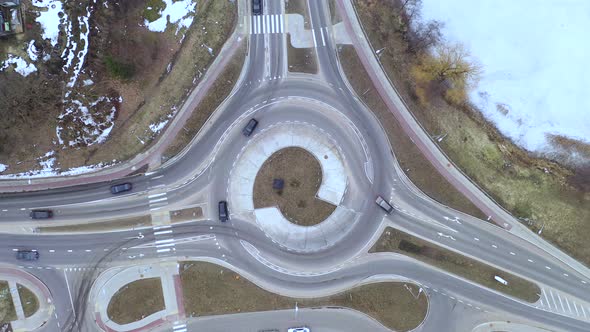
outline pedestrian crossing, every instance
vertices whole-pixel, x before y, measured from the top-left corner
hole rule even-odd
[[[590,307],[589,305],[581,301],[566,295],[556,290],[548,288],[542,288],[541,295],[539,302],[542,309],[564,315],[584,320],[590,320]]]
[[[255,15],[251,17],[251,29],[250,27],[251,34],[269,34],[284,33],[284,29],[285,25],[284,20],[284,15],[280,14],[271,14],[269,15]]]

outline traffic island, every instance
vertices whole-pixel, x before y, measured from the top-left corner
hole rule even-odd
[[[395,331],[407,331],[412,330],[419,326],[425,318],[428,310],[428,300],[424,292],[420,292],[420,286],[408,283],[386,281],[366,284],[328,296],[315,298],[294,298],[278,295],[261,288],[232,270],[211,263],[201,262],[182,262],[179,270],[182,283],[183,294],[186,312],[188,317],[196,317],[276,310],[293,309],[296,305],[299,309],[338,308],[358,311],[373,318],[386,327]]]
[[[313,155],[302,148],[294,147],[289,147],[276,152],[267,159],[257,173],[254,188],[253,198],[255,209],[277,206],[287,220],[297,225],[308,226],[319,224],[330,216],[336,208],[336,206],[320,199],[316,196],[322,181],[322,172],[321,165]]]
[[[125,285],[116,292],[111,299],[108,305],[107,312],[109,319],[118,324],[127,324],[138,321],[152,314],[165,309],[164,298],[162,288],[162,283],[160,278],[147,278],[134,281]]]
[[[409,256],[428,264],[432,265],[451,273],[502,293],[531,303],[535,303],[539,300],[541,292],[540,288],[534,283],[455,252],[435,245],[431,243],[408,234],[394,228],[388,227],[371,249],[369,253],[388,252],[393,252]],[[507,282],[506,286],[495,278],[497,275]]]

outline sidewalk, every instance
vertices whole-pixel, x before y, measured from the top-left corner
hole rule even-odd
[[[114,268],[106,271],[100,275],[93,285],[91,292],[89,304],[90,308],[94,314],[97,325],[105,331],[143,331],[168,322],[172,322],[184,319],[185,314],[180,277],[178,269],[178,263],[173,261],[160,262],[162,263],[146,265],[140,265],[124,268]],[[119,324],[110,320],[107,313],[107,309],[110,301],[114,294],[120,289],[131,282],[147,278],[160,278],[162,284],[162,288],[164,299],[165,309],[154,313],[138,321],[127,324]]]
[[[509,212],[499,205],[461,171],[453,163],[433,141],[412,114],[401,99],[375,56],[375,52],[366,38],[364,32],[356,14],[353,4],[350,0],[337,0],[336,2],[346,27],[359,58],[370,77],[376,89],[389,109],[398,120],[406,133],[415,143],[422,153],[438,171],[442,175],[458,190],[483,212],[490,216],[495,223],[516,235],[538,247],[578,272],[586,276],[590,276],[590,269],[569,256],[533,233],[512,216]]]
[[[50,319],[54,309],[52,304],[50,291],[41,280],[28,273],[9,266],[4,265],[0,267],[0,280],[8,281],[18,319],[11,322],[14,332],[22,332],[33,331],[41,327]],[[34,314],[29,317],[25,317],[17,286],[17,283],[29,289],[37,298],[39,304],[39,308]]]

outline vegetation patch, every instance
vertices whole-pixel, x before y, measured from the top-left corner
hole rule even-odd
[[[440,23],[432,22],[420,25],[418,30],[409,29],[409,22],[418,15],[419,8],[402,9],[397,1],[372,1],[365,0],[355,2],[356,8],[370,42],[375,50],[380,50],[379,59],[384,69],[413,114],[433,137],[442,138],[439,144],[456,165],[497,201],[515,215],[521,215],[521,219],[534,233],[542,230],[541,235],[586,265],[590,265],[590,248],[587,244],[587,239],[590,234],[590,198],[588,181],[584,174],[590,174],[587,169],[569,169],[546,159],[535,158],[508,140],[476,110],[467,103],[450,102],[446,93],[453,83],[446,80],[430,85],[420,96],[420,86],[425,87],[416,78],[411,69],[421,65],[420,55],[431,46],[440,44]],[[523,201],[524,196],[529,202]]]
[[[438,246],[393,228],[388,227],[370,251],[371,253],[380,252],[393,252],[403,254],[414,258],[492,289],[528,302],[533,303],[539,300],[541,291],[539,287],[535,284],[526,280],[462,255]],[[499,276],[507,281],[509,285],[503,285],[494,279],[495,276]]]
[[[187,208],[179,210],[172,211],[168,212],[170,213],[170,218],[172,223],[177,222],[181,222],[194,220],[198,220],[203,218],[203,212],[201,207],[194,207],[192,208]]]
[[[17,319],[17,317],[9,286],[8,282],[4,281],[0,281],[0,323],[7,323],[13,321]]]
[[[164,297],[160,277],[154,278],[147,278],[134,281],[124,286],[115,293],[108,304],[107,313],[109,319],[118,324],[126,324],[138,321],[152,314],[165,309]]]
[[[233,58],[226,66],[222,73],[213,84],[206,95],[192,112],[191,115],[185,124],[182,131],[178,133],[174,140],[164,152],[162,158],[164,162],[181,152],[199,132],[207,120],[228,96],[231,92],[240,75],[245,60],[246,52],[246,48],[245,43],[242,43],[239,50],[236,53]]]
[[[388,328],[397,331],[409,331],[418,326],[424,319],[427,313],[428,301],[423,292],[419,294],[419,287],[413,284],[389,282],[376,283],[362,286],[331,296],[311,299],[291,298],[278,295],[264,290],[232,271],[211,263],[197,262],[182,262],[180,269],[180,275],[182,283],[185,308],[187,315],[194,317],[287,309],[294,309],[296,302],[299,308],[340,307],[348,308],[359,311],[375,319]]]
[[[135,71],[135,68],[133,64],[120,61],[122,60],[114,59],[111,55],[105,56],[105,65],[109,74],[115,78],[123,80],[127,80],[131,79]]]
[[[90,232],[98,232],[124,230],[151,226],[151,216],[149,215],[126,218],[81,224],[66,225],[60,226],[45,226],[36,228],[38,232],[47,233],[75,233],[79,232],[83,233]]]
[[[478,208],[444,178],[424,156],[412,140],[404,133],[403,129],[396,118],[389,110],[372,84],[371,80],[352,46],[340,46],[339,51],[340,62],[348,79],[356,93],[375,115],[383,126],[391,144],[396,157],[401,167],[410,180],[426,194],[437,201],[452,208],[483,219],[488,218]]]
[[[278,207],[284,216],[293,223],[304,226],[310,226],[315,225],[323,221],[335,210],[336,206],[321,200],[316,196],[322,181],[322,174],[321,165],[313,155],[302,148],[290,147],[278,151],[271,155],[263,164],[257,174],[254,185],[253,199],[255,208]],[[276,180],[283,183],[280,189]]]
[[[161,17],[161,12],[166,8],[166,4],[164,1],[160,0],[147,0],[146,3],[145,7],[143,11],[143,16],[146,20],[150,22],[154,22],[155,21]]]
[[[17,288],[22,305],[25,317],[29,317],[36,313],[39,308],[39,302],[37,298],[34,293],[27,288],[17,283]]]
[[[314,48],[296,48],[292,46],[291,41],[291,36],[289,33],[287,36],[288,60],[288,70],[291,72],[296,72],[312,74],[317,74],[318,72],[317,58],[316,53]]]

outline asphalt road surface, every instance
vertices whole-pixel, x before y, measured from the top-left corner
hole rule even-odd
[[[152,172],[122,180],[134,183],[131,193],[113,197],[108,189],[112,183],[97,183],[44,191],[0,195],[0,260],[20,267],[42,279],[52,292],[56,312],[53,319],[41,329],[48,331],[92,331],[97,329],[86,313],[88,291],[96,275],[106,268],[166,258],[212,257],[230,263],[266,288],[295,296],[328,293],[349,287],[376,275],[396,276],[422,284],[431,298],[429,315],[421,331],[447,331],[466,330],[488,320],[508,318],[525,322],[532,321],[556,330],[573,331],[589,331],[590,321],[582,317],[547,311],[470,283],[410,259],[394,255],[359,256],[386,225],[392,225],[438,244],[445,246],[534,281],[561,294],[590,304],[589,280],[542,250],[500,228],[443,206],[423,195],[408,181],[396,162],[386,135],[376,118],[355,96],[340,69],[335,45],[331,34],[319,36],[321,30],[332,31],[327,1],[309,1],[310,23],[317,38],[324,38],[326,44],[316,45],[319,75],[292,74],[287,71],[286,34],[249,34],[249,51],[241,77],[230,97],[217,112],[214,124],[206,129],[181,157]],[[233,163],[249,140],[241,134],[241,129],[253,116],[260,121],[257,131],[277,124],[295,121],[314,125],[335,139],[343,153],[350,187],[342,201],[360,216],[352,231],[338,242],[314,252],[300,252],[279,246],[252,224],[233,216],[229,222],[220,225],[216,216],[217,201],[227,199],[228,181]],[[157,252],[153,228],[74,235],[56,235],[30,232],[40,224],[29,220],[30,209],[49,208],[55,210],[55,218],[47,223],[87,222],[137,216],[180,208],[190,204],[202,204],[207,220],[173,225],[175,251]],[[197,329],[206,326],[207,331],[228,331],[228,327],[243,324],[245,329],[255,331],[266,326],[284,328],[299,324],[314,326],[314,331],[337,331],[380,330],[371,319],[343,310],[300,311],[296,319],[289,310],[271,314],[247,314],[218,318],[203,318],[188,322]],[[24,264],[15,260],[14,249],[37,249],[41,254],[40,261]],[[373,203],[377,194],[391,199],[397,210],[388,216]],[[284,14],[284,6],[280,0],[266,0],[265,14]],[[195,240],[198,235],[215,235],[215,240]],[[245,247],[246,242],[259,253],[252,255]]]

